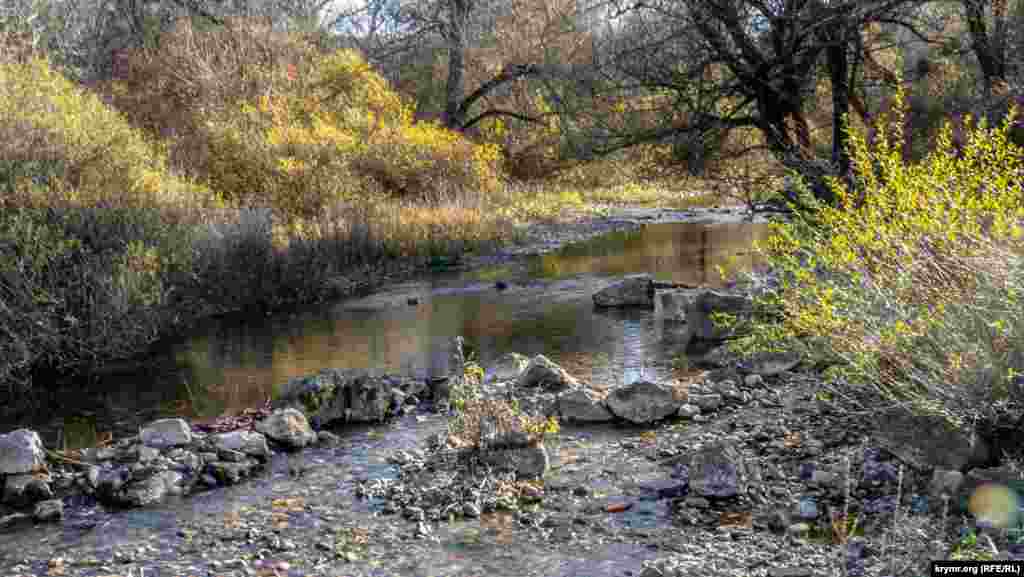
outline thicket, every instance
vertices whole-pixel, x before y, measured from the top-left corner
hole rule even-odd
[[[415,266],[508,240],[512,228],[498,215],[485,210],[486,194],[501,185],[494,147],[476,145],[434,124],[414,124],[408,106],[352,51],[321,52],[298,40],[241,22],[199,33],[185,21],[155,49],[136,53],[126,75],[92,91],[67,80],[45,57],[27,50],[7,53],[0,63],[0,365],[0,383],[29,386],[34,371],[75,369],[134,354],[157,336],[209,314],[252,307],[259,309],[329,297],[352,284],[338,275],[365,277],[389,263]]]
[[[945,416],[954,426],[1024,400],[1020,379],[1024,366],[1024,313],[1020,305],[1024,282],[1021,238],[1024,230],[1024,151],[1009,138],[1020,120],[1013,109],[1000,126],[966,120],[960,147],[953,144],[953,126],[947,122],[936,138],[936,145],[920,162],[904,158],[905,105],[902,91],[897,92],[889,114],[877,117],[869,139],[863,130],[850,130],[854,171],[853,178],[829,181],[839,203],[831,207],[804,195],[812,210],[797,215],[792,222],[775,225],[772,237],[760,248],[777,274],[757,299],[759,315],[749,335],[734,344],[741,352],[755,348],[799,350],[813,363],[827,368],[828,378],[874,394],[871,398],[908,403],[920,411]]]

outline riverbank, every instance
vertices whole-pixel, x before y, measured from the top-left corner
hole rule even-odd
[[[417,410],[387,424],[340,427],[334,441],[271,458],[264,473],[246,481],[141,510],[110,510],[84,503],[69,505],[63,525],[18,526],[0,545],[0,571],[13,577],[130,575],[232,577],[497,576],[663,577],[671,575],[824,576],[846,568],[850,575],[918,575],[927,570],[929,560],[969,553],[972,548],[954,540],[963,526],[958,517],[926,503],[936,492],[933,469],[902,458],[880,445],[873,419],[821,394],[829,389],[814,373],[795,367],[777,374],[739,374],[730,363],[687,383],[687,397],[704,408],[647,426],[603,424],[568,425],[545,441],[551,468],[534,490],[513,500],[512,509],[439,519],[429,510],[418,520],[390,500],[404,491],[390,491],[391,498],[367,497],[366,487],[407,483],[425,473],[410,465],[416,454],[430,460],[431,440],[447,429],[447,417]],[[847,510],[858,527],[846,535],[831,521]],[[717,461],[725,476],[695,467],[697,457]],[[996,531],[991,545],[1005,555],[1008,541]],[[983,554],[989,545],[983,538],[972,554]]]

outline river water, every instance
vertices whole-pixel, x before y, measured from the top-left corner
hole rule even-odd
[[[200,420],[260,404],[288,379],[331,367],[371,367],[413,374],[426,373],[450,336],[464,335],[469,350],[483,365],[505,353],[545,354],[582,380],[605,386],[644,377],[663,378],[679,370],[673,361],[681,354],[683,325],[660,310],[595,311],[590,295],[625,274],[650,273],[660,280],[713,287],[723,285],[718,266],[735,269],[755,266],[749,249],[754,239],[767,233],[766,225],[732,224],[654,223],[630,232],[616,232],[545,255],[518,258],[494,267],[471,271],[440,273],[392,286],[370,296],[306,309],[279,318],[220,318],[191,334],[156,347],[145,363],[34,396],[4,409],[4,431],[23,426],[40,431],[47,445],[90,446],[105,431],[129,431],[155,417],[181,414]],[[97,506],[70,508],[64,525],[45,525],[4,536],[0,557],[52,543],[51,554],[84,549],[103,552],[128,539],[175,539],[175,528],[197,516],[223,514],[273,497],[287,481],[287,463],[277,457],[264,478],[143,511],[109,512]],[[444,428],[444,418],[409,415],[384,426],[357,425],[339,429],[343,444],[338,449],[312,449],[305,458],[323,465],[321,482],[338,486],[330,498],[350,500],[353,514],[368,515],[373,504],[358,501],[351,495],[352,479],[394,477],[386,456],[397,448],[415,448],[426,435]],[[549,557],[551,575],[618,575],[651,555],[640,547],[628,550],[610,549],[585,561],[569,554]],[[589,446],[614,438],[615,432],[597,427],[587,431],[563,430],[561,443],[569,445],[583,438]],[[638,510],[622,517],[626,523],[643,524],[668,514],[660,510]],[[460,548],[459,525],[446,528],[445,547]],[[483,567],[491,553],[459,551],[474,566]],[[561,462],[555,450],[552,467]]]

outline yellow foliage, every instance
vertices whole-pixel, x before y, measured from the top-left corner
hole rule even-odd
[[[779,272],[782,285],[761,302],[781,323],[758,324],[750,338],[736,344],[741,349],[779,346],[781,340],[841,364],[841,372],[862,382],[873,382],[888,393],[911,396],[923,380],[922,357],[913,345],[940,333],[951,339],[951,327],[935,331],[951,317],[946,312],[976,300],[983,278],[999,286],[1010,286],[1004,254],[1012,254],[1024,217],[1024,151],[1007,139],[1015,113],[998,129],[968,122],[966,145],[958,152],[951,143],[951,127],[947,124],[938,137],[938,146],[919,163],[905,163],[902,158],[903,92],[895,97],[894,119],[879,118],[874,142],[869,142],[860,130],[849,132],[857,188],[852,190],[844,180],[834,179],[830,183],[838,200],[836,207],[812,202],[815,211],[788,224],[775,225],[773,235],[761,248]],[[931,368],[949,385],[962,369],[961,356],[949,355],[944,368]]]
[[[25,63],[0,63],[0,156],[18,163],[45,162],[58,165],[61,173],[50,179],[47,195],[58,193],[66,200],[82,204],[111,203],[122,206],[149,206],[179,201],[186,198],[203,202],[216,202],[214,196],[205,188],[172,176],[168,172],[165,147],[147,139],[141,131],[130,126],[122,116],[108,107],[96,96],[78,87],[53,70],[46,59],[34,58]]]

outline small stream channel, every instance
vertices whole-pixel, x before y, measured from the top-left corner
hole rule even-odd
[[[544,255],[511,259],[498,266],[472,271],[441,273],[396,285],[367,297],[307,309],[279,318],[225,318],[210,322],[200,331],[156,348],[146,366],[110,373],[86,385],[76,383],[4,409],[4,431],[25,426],[39,431],[47,445],[90,446],[103,431],[131,431],[152,418],[169,415],[207,418],[261,404],[284,381],[329,367],[372,367],[409,374],[425,374],[449,337],[461,334],[483,366],[508,351],[547,355],[583,381],[608,386],[640,377],[665,378],[677,370],[672,361],[681,353],[683,325],[656,310],[600,311],[593,308],[591,295],[618,276],[647,272],[662,280],[692,285],[721,286],[717,266],[752,267],[751,243],[768,232],[764,224],[651,223],[635,231],[612,233]],[[194,516],[222,515],[289,490],[286,458],[278,456],[266,476],[232,488],[209,492],[149,510],[110,513],[99,507],[70,507],[64,525],[41,526],[0,537],[0,560],[45,547],[54,554],[85,548],[97,553],[130,539],[180,541],[175,528]],[[442,416],[408,415],[388,425],[343,427],[341,447],[307,451],[304,456],[320,483],[336,487],[329,498],[350,501],[351,512],[375,523],[370,503],[357,501],[351,493],[353,479],[394,477],[395,471],[385,460],[394,449],[416,447],[423,438],[445,426]],[[640,550],[609,550],[584,562],[567,551],[538,575],[619,575],[650,554]],[[459,523],[443,529],[442,546],[474,567],[487,567],[494,548],[463,547]],[[565,428],[560,441],[567,447],[584,437],[591,445],[615,438],[612,431],[575,431]],[[650,511],[637,509],[623,521],[640,526],[663,514],[652,501]],[[494,575],[527,575],[510,560],[504,572],[488,571]],[[551,465],[559,466],[557,450]]]

